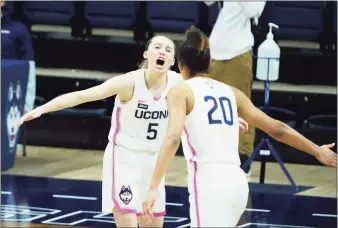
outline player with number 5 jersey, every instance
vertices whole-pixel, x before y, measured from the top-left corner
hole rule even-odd
[[[111,123],[111,129],[108,137],[109,143],[106,149],[103,161],[102,204],[103,212],[110,212],[113,205],[124,213],[134,213],[141,216],[141,200],[146,196],[149,182],[149,177],[153,169],[157,154],[165,134],[168,122],[168,114],[166,98],[168,90],[179,82],[183,81],[182,76],[172,71],[167,71],[167,84],[162,93],[157,97],[152,95],[148,89],[144,77],[145,69],[140,69],[130,73],[134,79],[134,84],[133,96],[131,100],[127,102],[123,102],[116,96]],[[158,200],[154,207],[154,215],[162,218],[165,214],[165,179],[163,178],[158,193]]]
[[[149,41],[143,54],[144,60],[141,69],[114,77],[95,87],[62,95],[58,97],[24,115],[20,120],[20,124],[38,117],[43,114],[56,111],[88,102],[102,99],[116,95],[114,108],[111,121],[111,128],[109,133],[108,142],[103,158],[102,187],[102,211],[106,213],[113,213],[117,227],[147,227],[140,216],[142,207],[141,199],[146,197],[150,175],[153,169],[159,147],[164,137],[167,125],[168,115],[166,97],[168,90],[183,80],[181,75],[169,69],[174,65],[175,45],[171,40],[163,36],[156,36]],[[155,218],[150,226],[157,227],[162,227],[165,213],[165,188],[163,179],[157,194],[158,200],[154,206],[154,212]]]

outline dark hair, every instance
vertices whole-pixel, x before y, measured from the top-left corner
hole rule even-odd
[[[178,50],[177,57],[178,63],[183,65],[189,68],[192,77],[193,76],[199,73],[208,73],[210,64],[210,54],[209,43],[208,39],[199,29],[192,25],[185,33],[185,40],[181,44]]]

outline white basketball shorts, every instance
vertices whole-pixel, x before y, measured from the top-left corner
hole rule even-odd
[[[191,227],[235,227],[245,210],[247,203],[249,191],[247,177],[240,167],[233,165],[209,163],[210,164],[201,164],[197,162],[190,162],[188,165],[188,184],[190,208]]]
[[[106,213],[111,213],[114,207],[119,211],[123,213],[134,213],[140,216],[142,212],[142,203],[146,198],[148,194],[149,186],[156,160],[155,156],[147,153],[129,150],[128,148],[122,147],[109,142],[104,153],[103,163],[102,186],[102,211]],[[165,207],[165,180],[163,179],[160,185],[158,195],[156,199],[153,211],[154,216],[163,216],[166,214]]]

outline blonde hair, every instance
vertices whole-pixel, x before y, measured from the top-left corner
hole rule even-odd
[[[141,63],[138,64],[138,67],[141,69],[146,69],[148,66],[148,61],[147,59],[143,59]],[[151,43],[153,39],[152,37],[146,44],[145,49],[145,51],[147,51],[149,47],[149,46]]]
[[[148,63],[147,59],[143,59],[141,63],[138,64],[139,69],[146,69],[148,65]]]

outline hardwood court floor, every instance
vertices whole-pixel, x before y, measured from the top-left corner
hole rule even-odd
[[[50,147],[27,146],[27,157],[22,157],[22,149],[19,145],[17,152],[17,157],[15,165],[12,169],[1,173],[6,174],[59,178],[68,179],[93,180],[101,180],[101,176],[103,151],[97,150],[86,150]],[[285,164],[290,173],[294,179],[297,185],[314,186],[314,188],[298,193],[300,195],[337,198],[337,169],[322,166],[289,164]],[[176,156],[168,173],[166,179],[166,184],[170,186],[186,187],[187,177],[186,163],[184,157]],[[277,163],[267,163],[266,174],[266,183],[277,184],[290,184]],[[253,162],[251,174],[249,178],[250,182],[259,183],[260,162]]]

